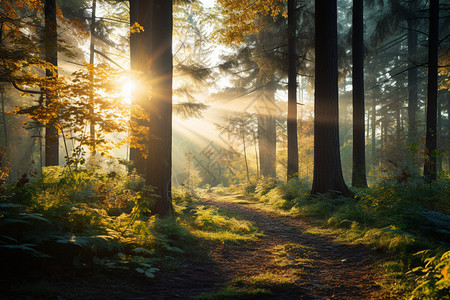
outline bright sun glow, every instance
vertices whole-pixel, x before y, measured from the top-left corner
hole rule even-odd
[[[124,81],[122,88],[123,101],[129,104],[131,103],[131,96],[132,92],[135,87],[134,83],[130,80],[132,79],[128,79]]]

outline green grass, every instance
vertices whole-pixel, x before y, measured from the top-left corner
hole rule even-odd
[[[252,222],[245,220],[241,217],[226,210],[212,206],[208,206],[191,199],[191,201],[183,201],[180,199],[176,205],[176,209],[179,215],[178,219],[183,226],[194,236],[198,238],[211,241],[228,242],[234,242],[232,243],[254,240],[261,236],[257,228]]]
[[[289,243],[290,244],[277,245],[272,251],[275,256],[275,264],[281,267],[301,268],[312,265],[313,261],[314,260],[310,258],[315,251],[313,248],[299,244]]]
[[[265,296],[271,294],[267,289],[257,288],[256,289],[250,288],[225,287],[216,292],[207,294],[200,295],[197,299],[202,300],[217,300],[240,299],[258,299],[262,296]]]
[[[274,290],[292,287],[296,285],[296,272],[293,270],[288,270],[290,271],[279,273],[280,272],[269,271],[252,276],[245,276],[234,279],[234,283],[238,286],[242,286],[256,288],[262,288]]]

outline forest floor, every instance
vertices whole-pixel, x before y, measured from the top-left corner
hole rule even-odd
[[[382,278],[376,266],[385,259],[382,255],[361,245],[349,245],[338,243],[330,236],[326,237],[311,233],[317,225],[306,220],[265,210],[260,203],[242,199],[237,195],[220,196],[212,194],[200,200],[201,205],[218,207],[227,210],[256,225],[260,234],[255,239],[233,243],[210,240],[201,241],[200,245],[209,257],[197,262],[187,260],[181,267],[162,269],[154,280],[148,281],[138,274],[125,271],[94,272],[90,274],[79,274],[61,271],[53,273],[62,275],[37,279],[35,287],[39,286],[41,298],[66,299],[194,299],[203,294],[202,299],[374,299],[390,299],[389,292],[382,288]],[[14,299],[35,299],[40,297],[21,296]],[[29,282],[27,289],[33,289],[33,283]],[[50,290],[46,298],[45,286]]]

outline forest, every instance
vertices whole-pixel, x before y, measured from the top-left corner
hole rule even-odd
[[[444,0],[0,0],[0,299],[434,299],[450,299],[450,2]]]

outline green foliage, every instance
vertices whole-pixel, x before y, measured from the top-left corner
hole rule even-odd
[[[195,227],[200,228],[211,231],[222,230],[228,230],[232,232],[238,233],[254,231],[255,228],[249,221],[239,220],[233,217],[230,217],[223,214],[220,209],[214,208],[212,207],[198,206],[195,211],[195,218],[193,224]]]
[[[199,300],[215,300],[238,299],[260,299],[260,297],[266,296],[270,294],[270,291],[266,289],[256,288],[245,288],[225,287],[217,292],[210,294],[203,294],[198,297]]]
[[[244,189],[245,190],[245,194],[249,195],[250,194],[254,194],[256,190],[256,185],[254,184],[247,184]]]
[[[238,216],[227,211],[213,206],[207,206],[202,203],[198,203],[198,196],[194,194],[181,192],[174,190],[175,209],[179,215],[179,220],[186,228],[192,234],[197,237],[209,240],[216,240],[224,242],[229,241],[234,242],[253,239],[257,236],[257,229],[251,222],[244,220]]]
[[[254,276],[246,277],[241,277],[236,279],[236,284],[240,285],[244,285],[251,286],[257,288],[287,288],[295,286],[295,277],[290,274],[280,274],[273,272],[267,271],[269,272],[262,273]]]
[[[421,275],[416,279],[418,286],[413,291],[410,299],[450,299],[450,276],[449,272],[450,266],[450,251],[443,253],[443,251],[438,251],[433,254],[433,252],[429,250],[425,250],[417,253],[414,255],[421,256],[426,265],[414,268],[408,272]]]
[[[97,168],[89,164],[69,172],[65,167],[52,167],[44,168],[42,177],[22,178],[17,184],[5,187],[2,191],[0,206],[0,255],[4,272],[37,269],[41,266],[60,265],[81,270],[95,265],[112,269],[124,269],[133,270],[149,278],[153,278],[158,270],[157,264],[161,264],[162,259],[186,254],[194,256],[199,252],[194,238],[173,218],[160,219],[150,215],[154,199],[153,189],[143,185],[142,178],[133,173],[129,174],[125,167],[113,161],[97,161]]]
[[[292,179],[285,183],[277,183],[273,181],[269,181],[265,183],[258,185],[257,190],[256,198],[264,202],[277,209],[289,210],[295,205],[298,200],[306,195],[308,188],[305,182],[299,179]]]

